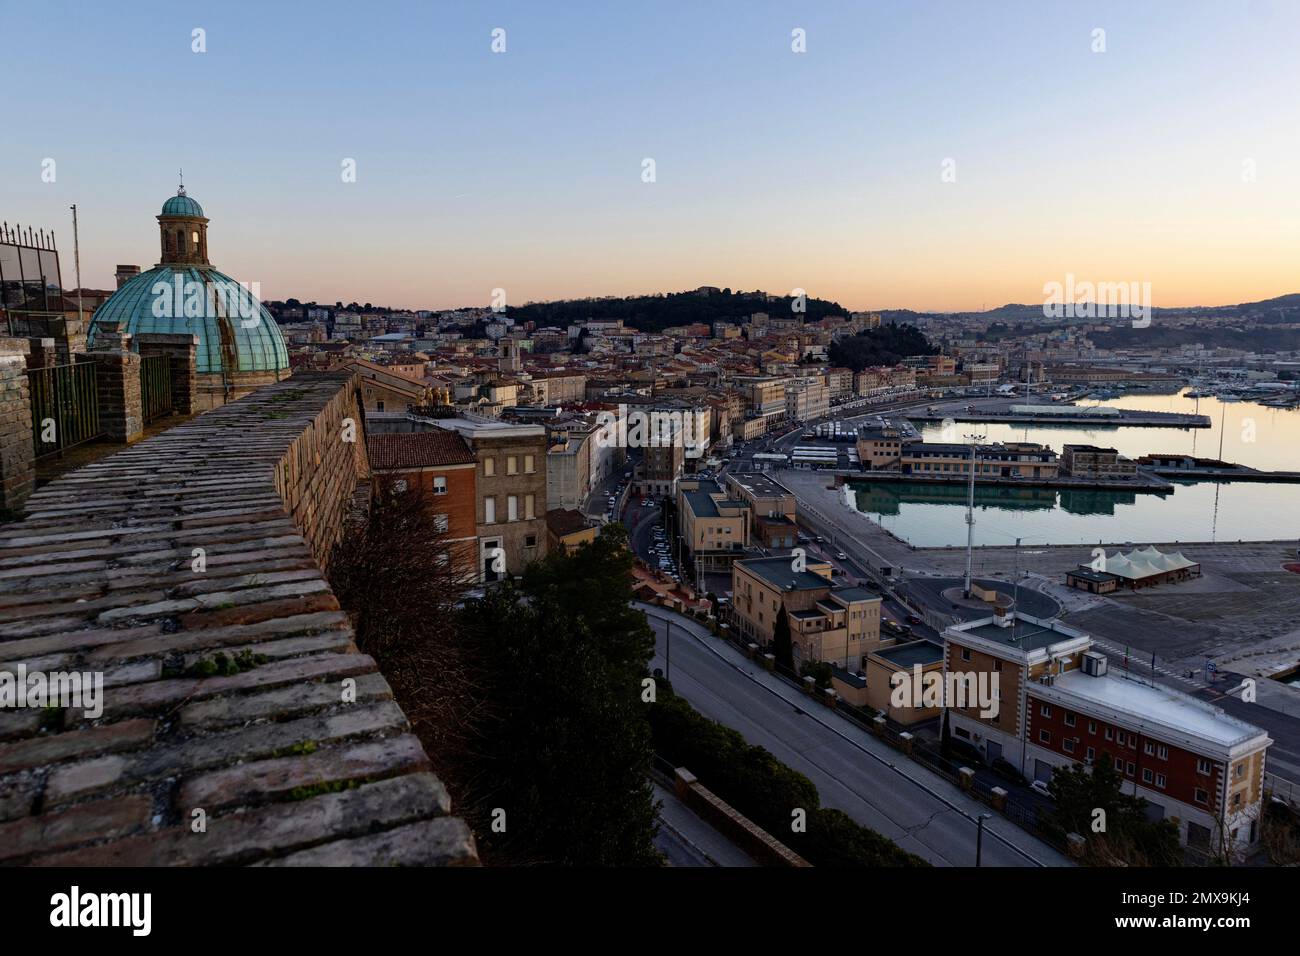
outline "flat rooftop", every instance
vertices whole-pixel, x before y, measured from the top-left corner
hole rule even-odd
[[[940,662],[943,658],[943,647],[935,642],[924,639],[872,652],[874,655],[902,668],[910,668],[918,664],[923,666]]]
[[[1052,645],[1084,636],[1079,632],[1023,615],[1014,615],[1013,624],[1005,627],[993,623],[994,618],[986,618],[967,625],[955,625],[948,630],[959,634],[969,634],[982,640],[1027,652],[1046,648]]]
[[[789,555],[766,558],[748,559],[735,562],[736,566],[743,568],[773,586],[785,590],[789,589],[804,590],[816,588],[829,588],[831,584],[830,579],[809,571],[794,571],[792,567],[792,559]]]
[[[1078,670],[1072,670],[1056,677],[1049,689],[1084,701],[1096,703],[1125,714],[1133,725],[1144,727],[1154,724],[1193,735],[1229,747],[1265,733],[1262,729],[1225,713],[1212,705],[1161,685],[1156,686],[1110,673],[1102,677],[1094,677]],[[1043,686],[1031,683],[1028,690],[1034,694],[1044,690]]]
[[[730,473],[728,478],[733,480],[747,492],[757,497],[767,497],[792,496],[792,492],[779,482],[768,476],[758,473]]]

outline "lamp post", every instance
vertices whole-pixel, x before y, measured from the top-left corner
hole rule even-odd
[[[982,843],[982,834],[984,826],[984,822],[993,815],[983,813],[978,815],[977,824],[977,842],[975,867],[981,867]]]
[[[966,559],[963,594],[968,600],[971,595],[973,555],[973,535],[975,520],[973,512],[974,500],[976,463],[978,442],[983,436],[969,434],[964,436],[970,444],[971,454],[966,522],[968,527]]]

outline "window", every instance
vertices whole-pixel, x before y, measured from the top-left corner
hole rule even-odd
[[[1232,807],[1236,808],[1240,806],[1242,801],[1242,795],[1240,791],[1233,793],[1231,803]]]
[[[1200,788],[1196,788],[1194,792],[1194,798],[1197,803],[1208,805],[1209,800],[1208,797],[1208,792]]]
[[[1076,716],[1068,713],[1063,715],[1063,720],[1066,727],[1076,727]]]
[[[965,662],[970,662],[972,658],[971,651],[965,648],[961,648],[961,660]]]
[[[1002,669],[1002,661],[999,659],[995,659],[993,663],[994,663],[994,671],[1000,672]]]
[[[507,475],[516,475],[518,472],[518,461],[517,456],[507,456]]]
[[[525,519],[530,520],[535,519],[535,496],[532,494],[528,494],[525,498]]]
[[[495,459],[491,458],[486,458],[483,460],[484,476],[487,477],[491,477],[495,476]]]
[[[524,542],[524,546],[529,548],[536,547],[537,539],[535,535],[526,535]]]
[[[1095,735],[1097,731],[1097,724],[1093,721],[1088,721],[1088,734]]]
[[[1154,779],[1154,775],[1151,769],[1147,768],[1142,770],[1142,779],[1144,783],[1152,783]]]
[[[484,500],[484,520],[486,524],[491,524],[496,522],[496,503],[494,497],[486,497]]]
[[[1136,770],[1136,766],[1134,762],[1128,760],[1126,767],[1126,775],[1131,777],[1134,776]]]
[[[449,525],[449,516],[446,514],[436,514],[434,518],[435,531],[440,532],[447,532]]]
[[[1197,758],[1196,770],[1198,774],[1209,775],[1211,772],[1211,765],[1209,761],[1202,758]]]
[[[1049,731],[1045,730],[1040,730],[1039,737],[1040,742],[1046,744],[1050,744],[1051,740],[1051,735]]]
[[[1246,767],[1244,762],[1240,762],[1235,765],[1233,773],[1234,778],[1240,779],[1244,776]]]
[[[447,492],[447,478],[444,476],[435,476],[433,479],[433,491],[435,495],[445,495]]]
[[[524,473],[531,474],[535,472],[534,456],[530,454],[524,455]]]
[[[1157,745],[1156,752],[1157,759],[1168,760],[1168,746],[1160,744],[1162,745]]]
[[[1086,747],[1086,759],[1090,762],[1094,760],[1096,755],[1095,748],[1091,747]]]
[[[1051,707],[1046,704],[1042,704],[1040,710],[1040,715],[1046,718],[1050,718],[1052,715]]]
[[[1071,739],[1065,739],[1063,742],[1063,747],[1066,753],[1074,754],[1075,748],[1075,742]]]
[[[397,479],[393,481],[392,486],[393,491],[400,493],[405,493],[408,489],[408,483],[406,479]]]
[[[1113,740],[1113,733],[1112,728],[1108,727],[1104,729],[1104,739],[1108,741]]]
[[[385,405],[384,401],[376,401],[376,409],[379,413],[385,411]]]
[[[518,520],[518,498],[514,495],[507,496],[507,521],[513,521]]]
[[[1147,741],[1144,746],[1144,750],[1145,754],[1150,755],[1154,755],[1155,749],[1155,745],[1151,741]]]
[[[1155,783],[1158,788],[1164,788],[1166,785],[1167,779],[1165,774],[1155,774]]]

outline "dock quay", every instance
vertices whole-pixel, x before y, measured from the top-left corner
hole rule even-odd
[[[979,476],[976,483],[980,487],[996,486],[1020,488],[1041,488],[1061,490],[1101,490],[1121,492],[1166,494],[1175,492],[1177,485],[1157,474],[1139,469],[1134,477],[1127,479],[1089,478],[1066,476],[1031,478],[1003,476]],[[905,482],[910,484],[966,487],[970,476],[957,473],[945,475],[905,473],[891,470],[859,471],[848,469],[830,470],[838,486],[847,482]]]
[[[1032,413],[1003,410],[984,412],[978,410],[943,412],[913,411],[906,414],[911,421],[941,422],[947,420],[966,423],[1001,423],[1047,425],[1086,425],[1090,427],[1157,427],[1180,428],[1209,428],[1213,426],[1209,416],[1195,414],[1117,409],[1117,413],[1104,416],[1082,412],[1078,414],[1046,413]]]

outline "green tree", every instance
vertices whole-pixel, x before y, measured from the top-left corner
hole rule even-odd
[[[653,636],[643,614],[630,607],[632,558],[621,525],[608,525],[594,541],[566,554],[555,552],[527,568],[518,583],[502,585],[465,607],[462,630],[480,658],[490,663],[489,693],[501,712],[484,734],[478,769],[491,794],[486,803],[506,810],[505,833],[482,827],[481,839],[490,857],[496,851],[512,861],[577,865],[645,865],[659,862],[652,843],[655,826],[652,792],[647,777],[653,756],[646,705],[641,700],[642,685],[653,650]]]
[[[783,606],[779,614],[774,628],[773,651],[777,664],[793,671],[793,647],[790,626],[787,611]]]
[[[1103,754],[1090,769],[1081,764],[1056,769],[1048,786],[1050,794],[1055,802],[1054,822],[1067,833],[1077,833],[1088,838],[1087,862],[1097,865],[1176,865],[1182,861],[1177,829],[1169,820],[1151,821],[1146,816],[1146,801],[1139,796],[1123,793],[1124,779],[1108,754]]]

